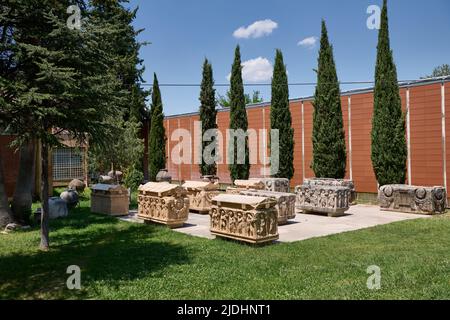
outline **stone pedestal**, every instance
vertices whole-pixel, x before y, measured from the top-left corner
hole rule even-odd
[[[434,187],[411,186],[407,185],[387,185],[380,187],[378,194],[379,205],[382,211],[393,211],[409,213],[425,214],[429,215],[443,213],[446,211],[446,201],[447,203],[446,189],[440,186]]]
[[[264,184],[264,188],[266,191],[279,192],[289,193],[290,191],[290,186],[289,179],[283,178],[252,178],[249,180],[255,180],[260,181]]]
[[[263,182],[259,179],[256,179],[252,180],[235,180],[234,185],[233,187],[228,187],[226,191],[227,193],[232,194],[236,194],[238,195],[241,191],[252,190],[264,190],[265,186]]]
[[[218,184],[207,181],[187,181],[183,184],[183,188],[185,188],[190,202],[190,210],[197,212],[201,214],[208,214],[211,208],[212,200],[215,196],[219,195]]]
[[[210,214],[210,230],[212,234],[221,237],[229,238],[250,243],[257,244],[271,242],[279,238],[278,231],[277,216],[277,212],[275,208],[276,202],[273,198],[245,196],[241,195],[221,194],[213,199]]]
[[[342,216],[349,208],[349,197],[350,189],[347,187],[332,186],[324,185],[305,185],[307,184],[296,187],[296,209],[304,212],[305,213],[325,213],[332,217]]]
[[[342,179],[322,178],[310,178],[308,179],[304,179],[304,181],[303,185],[314,186],[335,186],[346,187],[350,189],[349,198],[349,204],[355,203],[356,199],[356,193],[353,180]]]
[[[268,191],[254,191],[248,190],[250,191],[241,191],[240,193],[241,195],[263,197],[267,197],[274,198],[277,202],[276,206],[278,221],[278,225],[283,225],[287,223],[289,219],[293,219],[296,217],[295,208],[296,195],[289,193],[274,192]]]
[[[127,189],[119,185],[100,184],[96,184],[90,189],[92,190],[91,197],[91,212],[106,214],[114,216],[123,216],[128,215],[129,211],[129,197]]]
[[[187,221],[189,213],[189,200],[185,189],[178,185],[171,184],[167,182],[150,182],[139,187],[138,204],[138,217],[146,221],[150,221],[166,225],[171,228],[181,227]]]

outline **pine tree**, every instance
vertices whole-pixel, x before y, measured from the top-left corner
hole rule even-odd
[[[248,127],[244,90],[242,78],[242,69],[240,51],[240,47],[237,45],[235,52],[235,56],[231,74],[230,85],[230,130],[240,130],[246,134]],[[248,143],[248,137],[245,137],[245,143],[243,144],[238,142],[236,138],[228,142],[228,159],[230,175],[231,179],[233,182],[237,179],[248,179],[250,169]]]
[[[150,132],[149,143],[149,179],[152,181],[156,181],[156,177],[159,171],[165,168],[166,164],[166,137],[164,125],[164,118],[162,100],[157,77],[155,73],[152,94],[152,106],[151,104],[152,115]]]
[[[294,153],[294,130],[292,127],[292,120],[289,105],[289,93],[287,72],[283,60],[283,56],[281,50],[277,50],[276,53],[274,68],[272,83],[271,116],[271,129],[279,129],[279,168],[278,172],[271,172],[273,176],[283,178],[293,179],[294,171],[293,161]]]
[[[116,44],[110,41],[112,36],[122,31],[119,26],[90,14],[84,1],[44,0],[39,2],[31,1],[10,2],[11,10],[5,10],[8,14],[6,23],[2,18],[1,27],[8,24],[8,36],[11,40],[3,44],[2,53],[8,52],[6,59],[1,58],[1,68],[6,71],[0,74],[2,96],[1,101],[0,126],[7,124],[10,131],[16,134],[15,146],[19,147],[36,139],[41,143],[41,191],[42,208],[41,223],[41,249],[49,250],[49,209],[48,196],[49,192],[48,171],[49,149],[59,145],[58,132],[63,131],[70,137],[82,143],[88,139],[105,137],[109,126],[104,120],[115,112],[123,93],[119,80],[113,67],[116,62],[111,52]],[[70,30],[66,23],[68,6],[78,2],[84,18],[81,30]]]
[[[319,53],[317,75],[317,85],[314,98],[313,133],[312,139],[313,145],[313,160],[311,166],[317,178],[344,178],[346,170],[346,153],[345,134],[343,126],[343,119],[341,105],[340,89],[337,75],[332,46],[329,42],[325,21],[322,21],[322,27],[321,44]]]
[[[382,10],[377,52],[377,57],[375,77],[374,102],[374,111],[372,123],[372,137],[371,158],[373,167],[376,178],[380,186],[388,184],[401,184],[405,183],[406,177],[406,169],[407,151],[405,133],[405,122],[404,115],[401,108],[401,101],[398,84],[396,68],[390,46],[388,20],[387,1],[385,0]]]
[[[201,85],[200,99],[200,119],[202,123],[202,137],[204,137],[205,132],[212,129],[217,129],[216,116],[217,115],[215,94],[213,74],[212,66],[206,58],[203,65],[203,77]],[[202,162],[200,165],[200,171],[201,175],[216,175],[217,171],[216,163],[206,163],[203,155],[203,151],[206,146],[217,143],[215,140],[212,142],[205,141],[204,143],[202,138]],[[215,157],[214,152],[211,156]]]
[[[110,35],[110,41],[115,44],[110,53],[114,58],[113,68],[121,82],[122,92],[122,99],[116,100],[118,112],[112,116],[108,117],[107,121],[112,128],[107,144],[94,140],[90,142],[89,154],[90,168],[96,172],[108,172],[112,168],[123,172],[126,186],[136,189],[143,180],[143,165],[144,143],[140,136],[143,122],[148,120],[148,113],[145,102],[148,93],[140,87],[139,82],[142,82],[142,75],[144,71],[142,61],[139,57],[139,49],[146,44],[136,41],[141,30],[136,31],[132,24],[136,16],[137,11],[124,8],[119,1],[105,2],[95,1],[91,15],[108,22],[122,31]]]

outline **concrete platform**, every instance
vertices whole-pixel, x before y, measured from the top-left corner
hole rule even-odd
[[[296,218],[289,221],[288,225],[279,226],[279,242],[293,242],[345,232],[358,230],[399,221],[430,218],[431,216],[381,211],[378,206],[359,205],[351,207],[345,216],[333,218],[325,216],[309,214],[297,214]],[[209,233],[209,216],[190,213],[189,219],[183,227],[174,230],[174,231],[205,238],[212,239],[215,237]],[[141,222],[135,216],[135,212],[130,212],[130,216],[119,219],[131,222]]]

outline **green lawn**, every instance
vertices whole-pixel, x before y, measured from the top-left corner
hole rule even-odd
[[[291,244],[279,244],[262,247],[253,247],[223,240],[208,240],[184,235],[159,226],[123,223],[113,218],[89,213],[89,201],[84,201],[81,206],[73,211],[68,219],[51,222],[51,250],[46,253],[38,251],[39,233],[37,228],[0,236],[0,299],[33,299],[37,298],[88,299],[420,299],[450,299],[450,217],[446,216],[397,223],[354,232],[303,241]],[[80,265],[82,272],[82,291],[69,291],[65,285],[67,277],[66,270],[69,265]],[[378,265],[382,272],[381,290],[368,290],[366,286],[367,277],[366,268],[371,265]]]

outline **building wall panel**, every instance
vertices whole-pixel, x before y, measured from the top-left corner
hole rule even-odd
[[[443,185],[442,138],[441,109],[441,89],[439,84],[426,86],[414,87],[410,88],[410,113],[411,147],[411,164],[412,184],[429,186],[436,185]]]

